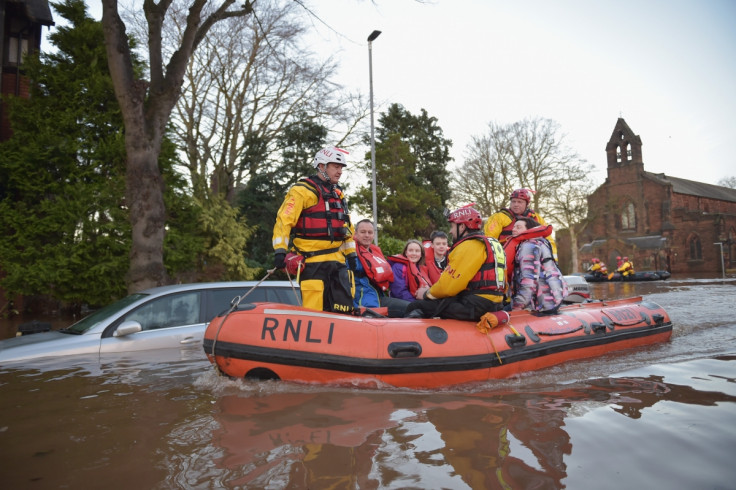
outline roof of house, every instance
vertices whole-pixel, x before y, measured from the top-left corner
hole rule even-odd
[[[663,173],[656,174],[644,171],[645,177],[665,185],[671,185],[673,192],[682,194],[691,195],[732,202],[736,202],[736,189],[683,179],[675,177],[668,176]]]
[[[21,4],[27,16],[32,21],[47,26],[55,25],[48,0],[9,0],[8,3]]]

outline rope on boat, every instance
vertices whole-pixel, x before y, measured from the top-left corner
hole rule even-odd
[[[522,335],[510,324],[510,315],[505,311],[502,310],[497,312],[488,312],[483,315],[477,324],[476,327],[480,332],[488,335],[488,337],[500,364],[502,364],[502,360],[490,334],[490,331],[497,326],[507,324],[517,337]]]
[[[285,270],[293,292],[295,296],[297,304],[302,307],[302,302],[300,297],[296,290],[294,283],[292,280],[291,276],[288,271],[289,270]],[[296,278],[296,282],[299,283],[300,279],[300,275],[303,268],[304,267],[299,267],[297,270]]]
[[[226,319],[239,305],[247,296],[273,273],[277,270],[274,268],[267,271],[266,275],[242,296],[237,296],[232,300],[230,309],[227,312],[223,317],[217,329],[214,337],[211,351],[211,355],[213,358],[213,363],[219,375],[221,373],[215,359],[215,348],[220,331]],[[292,287],[293,289],[293,282]]]

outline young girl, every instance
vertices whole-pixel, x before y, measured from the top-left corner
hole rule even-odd
[[[388,260],[392,265],[392,269],[394,276],[394,280],[390,286],[391,297],[399,298],[409,301],[414,301],[418,299],[417,292],[421,289],[422,294],[425,289],[431,286],[426,269],[424,255],[424,249],[421,243],[417,240],[412,239],[407,242],[402,254],[395,255],[388,258]]]
[[[510,247],[517,243],[514,256],[511,289],[512,308],[516,310],[527,309],[549,314],[555,313],[565,297],[568,293],[568,287],[561,272],[554,259],[550,243],[542,236],[535,237],[535,230],[541,230],[540,224],[530,218],[520,218],[515,223],[512,230],[512,238],[507,243]],[[507,260],[510,256],[509,250],[506,250]]]

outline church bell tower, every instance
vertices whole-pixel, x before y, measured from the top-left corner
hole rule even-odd
[[[618,118],[617,122],[610,138],[606,146],[608,172],[610,177],[611,170],[626,167],[635,167],[634,170],[643,171],[642,148],[641,138],[637,135],[636,136],[623,118]]]

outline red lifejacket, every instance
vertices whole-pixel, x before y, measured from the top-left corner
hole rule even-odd
[[[425,259],[428,276],[432,284],[436,283],[441,275],[444,269],[439,267],[434,259],[434,252],[432,246],[432,242],[428,240],[423,242],[423,246],[425,251]],[[447,255],[446,254],[444,260],[445,265],[447,260]]]
[[[418,289],[422,287],[431,287],[432,284],[429,279],[427,272],[426,266],[422,266],[418,267],[417,264],[411,261],[405,256],[401,254],[390,256],[388,261],[397,262],[405,265],[407,271],[406,278],[407,286],[412,296],[415,296]]]
[[[346,201],[344,198],[340,187],[327,184],[316,176],[300,180],[296,185],[306,187],[317,196],[318,202],[314,205],[303,210],[293,230],[297,238],[322,240],[343,241],[349,234],[349,228],[350,224]]]
[[[546,237],[551,235],[553,228],[551,225],[541,225],[525,231],[515,236],[510,237],[503,246],[506,257],[507,264],[506,271],[506,278],[507,284],[511,284],[515,263],[515,257],[518,247],[523,241],[534,238]]]
[[[473,239],[482,241],[486,247],[486,260],[474,277],[468,283],[467,290],[480,293],[487,294],[491,293],[498,294],[502,294],[505,290],[505,281],[506,277],[505,272],[507,261],[504,254],[503,248],[499,241],[491,237],[487,237],[481,233],[476,233],[465,237],[453,244],[448,254],[463,241]]]
[[[385,258],[380,248],[371,244],[367,247],[357,244],[356,249],[357,255],[361,263],[366,275],[373,284],[383,291],[387,291],[394,279],[393,272],[389,263]]]
[[[499,236],[499,240],[503,245],[512,235],[513,227],[516,221],[520,218],[524,218],[524,217],[533,219],[539,223],[539,218],[538,214],[534,211],[528,208],[523,212],[519,214],[514,214],[511,210],[503,207],[500,211],[506,213],[512,221],[506,226],[502,230]]]

